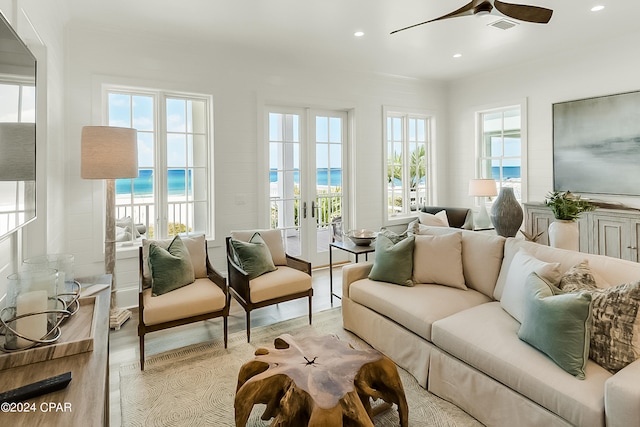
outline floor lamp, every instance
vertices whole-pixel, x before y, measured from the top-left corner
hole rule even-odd
[[[480,208],[478,218],[475,219],[475,226],[478,228],[488,228],[492,226],[492,224],[487,211],[485,197],[491,197],[497,195],[496,183],[494,179],[471,179],[469,182],[469,196],[480,197]]]
[[[116,259],[115,242],[115,179],[138,177],[137,134],[136,129],[102,126],[86,126],[82,128],[81,147],[81,177],[85,179],[106,179],[106,219],[105,242],[105,272],[112,275],[112,282],[110,306],[110,328],[118,329],[131,315],[131,311],[118,308],[116,303],[115,276],[115,263]]]

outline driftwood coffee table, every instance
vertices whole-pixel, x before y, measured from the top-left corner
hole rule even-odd
[[[408,427],[408,408],[402,384],[395,365],[390,359],[375,350],[357,350],[334,336],[294,338],[285,333],[274,340],[274,349],[259,348],[255,353],[255,359],[244,364],[240,369],[235,399],[235,426],[244,427],[255,404],[267,404],[261,419],[266,420],[273,418],[271,426],[373,426],[373,417],[379,413],[390,408],[393,403],[397,405],[401,427]],[[386,402],[372,409],[370,398],[381,399]]]

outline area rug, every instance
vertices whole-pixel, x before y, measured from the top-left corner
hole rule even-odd
[[[120,366],[120,381],[122,426],[234,426],[234,399],[238,371],[243,363],[252,359],[257,348],[273,345],[274,338],[284,333],[299,336],[333,334],[351,343],[356,348],[368,348],[366,343],[342,328],[342,320],[340,307],[314,314],[313,325],[309,325],[306,316],[263,327],[255,328],[251,331],[252,343],[247,343],[245,331],[229,335],[228,348],[224,349],[221,340],[191,346],[150,357],[146,360],[144,372],[140,370],[139,362]],[[479,426],[480,424],[460,409],[423,389],[409,373],[399,368],[409,408],[409,426]],[[400,421],[395,407],[378,416],[374,420],[376,426],[398,426]],[[253,427],[269,426],[269,421],[260,420],[265,405],[255,405],[247,425]]]

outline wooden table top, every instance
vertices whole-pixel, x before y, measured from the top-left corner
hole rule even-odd
[[[22,404],[9,407],[5,405],[0,408],[0,426],[74,426],[78,425],[95,426],[105,425],[108,421],[108,350],[110,287],[96,293],[95,329],[93,351],[86,352],[0,371],[0,393],[71,371],[73,379],[65,389],[30,399]],[[78,280],[81,284],[111,284],[111,275],[102,275]]]

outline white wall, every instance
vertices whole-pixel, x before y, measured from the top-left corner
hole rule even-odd
[[[262,126],[262,107],[267,104],[335,108],[349,110],[355,116],[353,169],[356,173],[354,185],[355,224],[359,227],[378,228],[383,222],[382,106],[387,105],[434,111],[442,121],[446,107],[443,84],[332,70],[329,64],[326,69],[305,69],[296,64],[297,59],[268,58],[258,50],[244,51],[211,43],[198,46],[179,44],[171,35],[165,40],[152,39],[140,34],[123,33],[121,29],[110,30],[71,25],[68,29],[68,79],[67,198],[67,248],[76,255],[76,268],[86,274],[102,272],[102,214],[104,194],[102,184],[79,179],[80,127],[91,124],[101,124],[100,87],[104,82],[208,94],[213,95],[214,105],[216,241],[209,252],[215,267],[226,271],[223,244],[230,230],[266,225],[258,217],[260,194],[258,169]],[[137,305],[137,252],[119,253],[116,270],[119,306]],[[246,204],[237,203],[236,193],[241,193]]]
[[[449,149],[449,205],[472,206],[473,200],[467,196],[468,180],[475,175],[475,112],[488,105],[508,104],[527,98],[528,124],[528,201],[542,202],[545,196],[553,187],[552,120],[552,103],[618,93],[640,90],[638,71],[640,67],[640,34],[636,32],[582,49],[564,52],[534,61],[451,82],[448,91],[449,108],[448,113],[450,142]],[[621,202],[629,206],[640,207],[640,198],[597,195],[598,199]]]
[[[37,219],[23,228],[2,239],[0,243],[0,296],[4,296],[6,289],[6,277],[19,269],[23,259],[46,253],[58,253],[65,252],[64,191],[65,130],[63,121],[64,113],[64,77],[65,69],[64,36],[63,27],[67,19],[66,6],[53,2],[33,0],[0,0],[0,9],[38,60],[37,119]]]

